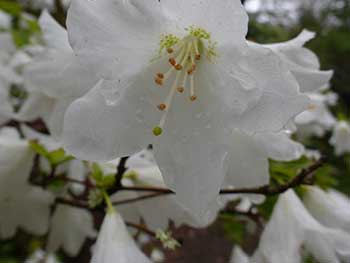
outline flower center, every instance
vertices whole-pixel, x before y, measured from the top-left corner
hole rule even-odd
[[[167,83],[169,79],[174,79],[170,87],[170,89],[164,101],[157,105],[158,110],[164,112],[159,123],[153,130],[153,135],[158,136],[162,134],[167,115],[173,100],[176,93],[183,94],[188,93],[189,99],[191,102],[195,102],[197,98],[194,76],[202,59],[206,59],[211,62],[213,57],[217,56],[216,49],[216,42],[212,42],[210,33],[201,28],[192,26],[185,29],[188,33],[183,39],[171,34],[162,36],[160,43],[160,48],[159,52],[160,58],[167,56],[169,66],[166,72],[157,72],[155,75],[155,83],[160,87],[164,87]]]

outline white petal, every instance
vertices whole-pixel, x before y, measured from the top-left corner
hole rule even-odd
[[[100,232],[96,243],[94,249],[92,257],[91,263],[127,263],[131,262],[136,263],[150,263],[150,261],[141,251],[137,246],[135,242],[129,234],[127,230],[124,222],[120,215],[116,213],[108,213],[105,218],[102,224]]]
[[[218,42],[220,45],[229,43],[236,45],[242,45],[245,40],[247,32],[248,17],[243,6],[239,0],[222,0],[219,5],[217,2],[209,0],[200,1],[190,0],[179,0],[175,1],[171,0],[165,0],[160,2],[165,11],[171,19],[175,22],[177,29],[181,31],[190,26],[196,26],[204,29],[211,33],[213,40]]]
[[[65,116],[63,138],[66,149],[74,155],[82,159],[97,160],[111,160],[121,156],[126,156],[147,147],[153,137],[152,130],[155,125],[160,118],[156,108],[156,101],[151,97],[152,93],[140,83],[145,80],[143,76],[137,79],[133,85],[120,91],[115,88],[118,84],[107,82],[109,81],[101,81],[86,95],[80,99],[76,100],[68,109]],[[105,100],[104,94],[110,91],[114,94],[108,96],[110,100],[112,96],[116,97],[110,102]],[[151,74],[147,74],[146,78],[153,78]]]
[[[260,99],[241,115],[237,119],[235,124],[237,128],[241,129],[249,133],[256,131],[260,132],[273,131],[278,131],[286,125],[288,121],[306,108],[308,104],[308,98],[299,92],[298,84],[278,57],[271,51],[265,48],[259,47],[249,47],[246,59],[247,63],[246,67],[250,74],[255,77],[258,87],[262,92]]]
[[[269,184],[269,168],[268,157],[264,151],[259,145],[253,136],[249,136],[237,130],[233,132],[230,144],[230,153],[228,161],[228,171],[223,184],[223,188],[233,187],[236,188],[244,188],[257,187]],[[246,197],[257,202],[262,198],[257,195],[247,195]]]
[[[232,252],[231,259],[230,258],[230,263],[249,263],[250,261],[250,259],[249,258],[239,246],[235,246]]]
[[[304,204],[310,212],[319,222],[328,227],[342,229],[350,233],[350,199],[344,195],[338,192],[326,192],[317,187],[308,187],[303,197]]]
[[[103,77],[118,77],[135,73],[140,71],[152,58],[156,54],[161,34],[167,32],[162,32],[161,28],[163,23],[162,15],[159,11],[159,3],[156,1],[143,2],[145,1],[117,0],[106,0],[92,1],[78,0],[72,2],[68,12],[67,23],[70,43],[77,54],[93,58],[100,67],[99,72],[102,72]]]
[[[302,47],[306,42],[314,38],[315,34],[312,32],[305,30],[303,30],[297,37],[289,41],[284,42],[275,44],[265,45],[264,46],[269,48],[276,52],[286,64],[289,69],[298,81],[300,88],[302,92],[315,91],[321,88],[328,83],[333,74],[333,71],[323,71],[319,70],[320,64],[316,55],[311,51],[307,49]]]
[[[44,36],[45,43],[48,47],[60,50],[67,51],[71,51],[71,49],[68,42],[68,35],[65,29],[45,10],[44,10],[41,15],[39,21],[40,26],[43,33],[43,38]]]
[[[298,159],[304,154],[305,150],[304,146],[297,142],[292,140],[289,136],[288,132],[283,131],[276,133],[259,133],[255,135],[255,137],[260,145],[265,151],[268,157],[275,160],[280,161],[290,161]]]
[[[95,237],[96,233],[93,227],[93,221],[92,214],[82,209],[78,208],[71,207],[66,205],[58,205],[52,218],[49,237],[48,238],[48,250],[53,252],[58,250],[61,246],[70,256],[76,256],[81,248],[86,238],[91,238]]]

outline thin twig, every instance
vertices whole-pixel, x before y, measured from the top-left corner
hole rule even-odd
[[[155,238],[156,237],[156,233],[153,231],[147,228],[146,226],[137,224],[135,223],[129,222],[125,222],[127,226],[132,227],[151,236]]]
[[[113,202],[113,205],[119,205],[131,203],[139,201],[143,201],[144,200],[153,198],[166,195],[163,193],[152,193],[154,194],[144,195],[139,197],[127,199],[122,200]]]

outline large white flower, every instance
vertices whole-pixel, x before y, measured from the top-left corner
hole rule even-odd
[[[122,218],[119,213],[113,211],[109,211],[106,215],[102,224],[98,238],[96,243],[93,249],[93,253],[91,263],[130,263],[128,262],[137,263],[149,263],[151,262],[141,251],[137,246],[135,242],[130,235]]]
[[[340,121],[335,124],[333,131],[333,134],[330,140],[330,142],[335,148],[335,152],[338,156],[345,153],[350,152],[350,126],[348,122],[344,121]]]
[[[298,82],[300,86],[302,92],[310,92],[318,90],[326,86],[333,74],[333,71],[321,71],[319,61],[316,55],[312,51],[308,49],[303,47],[304,44],[315,37],[315,33],[311,32],[307,30],[303,30],[297,37],[289,41],[280,43],[263,45],[265,47],[269,48],[277,54],[287,66],[291,72]],[[257,44],[249,43],[255,45]]]
[[[326,192],[321,189],[317,187],[307,187],[306,191],[303,197],[304,204],[308,209],[311,214],[321,223],[327,227],[338,228],[342,229],[350,233],[350,199],[342,193],[332,190]]]
[[[57,251],[61,246],[69,255],[74,256],[78,254],[86,238],[91,238],[95,237],[96,233],[93,226],[93,219],[91,213],[85,210],[65,205],[58,205],[53,215],[51,223],[50,230],[47,247],[48,251]]]
[[[247,28],[247,16],[239,0],[224,0],[218,4],[213,1],[163,1],[115,0],[87,1],[77,0],[70,5],[67,24],[70,42],[77,55],[97,62],[99,66],[98,74],[105,79],[97,84],[93,90],[70,106],[65,116],[64,137],[66,149],[83,159],[103,160],[131,154],[153,144],[156,159],[167,185],[175,191],[179,201],[198,214],[204,214],[209,203],[213,202],[219,190],[226,171],[224,164],[228,153],[226,146],[230,139],[232,128],[237,127],[251,133],[255,131],[279,131],[288,120],[303,109],[307,102],[307,98],[299,93],[297,84],[288,70],[273,52],[265,48],[247,46],[245,39]]]
[[[350,235],[337,229],[328,228],[322,225],[311,216],[293,190],[290,190],[280,196],[270,220],[265,229],[262,235],[258,249],[251,260],[256,263],[265,262],[273,263],[282,261],[288,263],[301,262],[302,248],[304,247],[307,253],[311,253],[314,258],[320,262],[324,263],[335,262],[348,262],[350,259]]]
[[[31,93],[29,99],[35,100],[41,107],[40,114],[45,120],[52,134],[58,137],[61,133],[65,111],[71,102],[85,94],[96,82],[94,75],[88,66],[81,65],[81,60],[75,56],[68,42],[68,38],[66,30],[55,21],[47,11],[44,11],[39,19],[39,23],[42,29],[45,46],[44,50],[35,56],[32,62],[27,64],[23,71],[25,86]],[[30,104],[35,106],[35,103]]]
[[[26,140],[20,139],[16,130],[8,128],[3,128],[0,133],[0,208],[1,212],[0,219],[0,234],[2,238],[8,238],[14,235],[18,227],[20,227],[34,234],[44,234],[48,229],[48,223],[50,211],[50,205],[53,199],[50,193],[39,188],[29,185],[27,182],[31,169],[34,155],[31,151]]]
[[[300,137],[306,137],[311,135],[315,135],[321,137],[336,124],[336,120],[328,108],[329,105],[334,105],[334,97],[331,93],[327,94],[315,93],[309,93],[310,103],[307,110],[298,115],[295,119],[295,124],[296,122],[298,128],[297,132]]]

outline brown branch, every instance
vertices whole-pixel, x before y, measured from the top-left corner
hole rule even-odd
[[[155,238],[156,237],[156,233],[153,231],[147,228],[146,226],[137,224],[135,223],[129,222],[125,222],[127,226],[132,227],[151,236]]]
[[[86,209],[91,209],[88,205],[88,204],[80,202],[81,201],[72,200],[64,199],[66,198],[57,197],[55,201],[56,203],[61,204],[69,205],[75,207]]]
[[[296,176],[288,182],[282,185],[277,186],[265,185],[260,187],[254,188],[246,188],[228,189],[224,189],[220,190],[220,195],[231,194],[260,194],[270,196],[282,193],[286,191],[291,188],[305,184],[307,179],[318,169],[324,164],[325,160],[326,159],[322,158],[317,161],[309,167],[304,169]],[[164,194],[171,194],[175,193],[170,189],[157,187],[121,187],[120,191],[124,190],[127,191],[135,191],[159,193],[159,195]]]
[[[111,204],[115,205],[119,205],[131,203],[144,200],[153,198],[166,195],[163,193],[152,193],[154,194],[145,195],[138,197],[134,198],[126,199],[120,201],[116,201]]]

